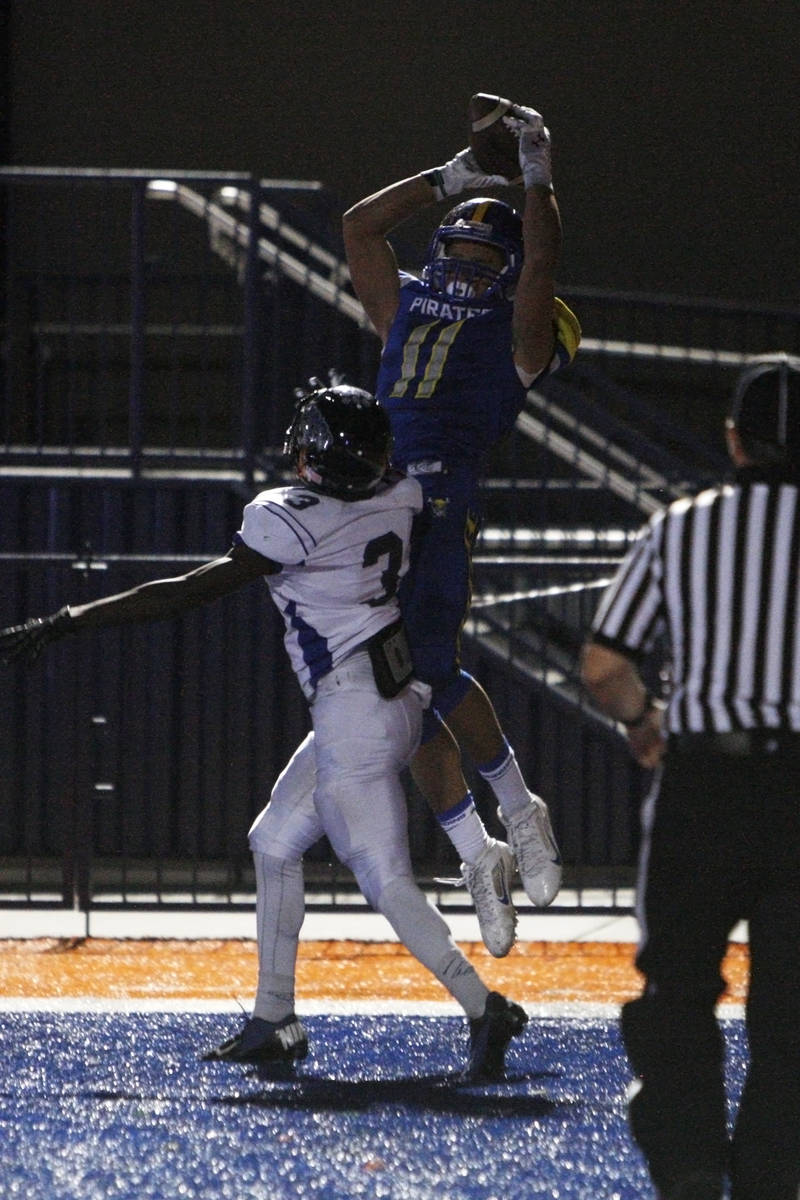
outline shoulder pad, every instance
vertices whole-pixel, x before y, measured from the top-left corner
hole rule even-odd
[[[422,283],[421,279],[417,276],[409,272],[399,269],[398,274],[400,286],[401,288]]]
[[[571,362],[574,358],[581,341],[581,328],[577,317],[567,305],[559,297],[555,297],[553,317],[556,332],[557,340],[566,352],[567,361]]]

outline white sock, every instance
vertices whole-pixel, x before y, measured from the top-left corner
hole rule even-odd
[[[299,935],[304,915],[304,882],[301,862],[287,862],[254,851],[257,893],[256,900],[258,965],[258,980],[253,1015],[271,1021],[278,1021],[294,1012],[295,969]]]
[[[461,860],[468,864],[473,864],[487,844],[489,839],[486,829],[475,807],[472,794],[469,790],[464,797],[457,805],[444,812],[436,814],[438,822],[453,844]]]
[[[491,787],[498,802],[502,814],[507,817],[513,816],[527,807],[531,802],[532,797],[524,781],[513,750],[506,740],[504,750],[493,760],[478,766],[479,773]]]

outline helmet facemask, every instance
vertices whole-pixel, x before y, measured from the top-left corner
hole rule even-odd
[[[522,265],[523,254],[521,222],[518,213],[503,201],[479,198],[461,203],[449,213],[435,232],[429,247],[423,278],[433,292],[459,300],[475,299],[486,301],[512,298]],[[456,241],[491,247],[501,255],[501,264],[496,267],[489,262],[451,254],[450,247]]]
[[[441,255],[426,268],[426,280],[432,291],[460,300],[505,296],[505,281],[503,276],[508,267],[497,270],[487,264],[470,259],[448,255],[446,245],[442,247]]]

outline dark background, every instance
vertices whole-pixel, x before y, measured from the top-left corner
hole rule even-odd
[[[559,281],[566,286],[653,292],[791,306],[797,305],[800,13],[796,0],[661,3],[657,0],[506,2],[502,0],[363,0],[347,3],[299,0],[292,7],[264,0],[15,0],[7,9],[1,128],[3,159],[11,165],[107,167],[249,171],[266,178],[318,179],[333,190],[342,208],[389,181],[441,162],[465,143],[467,98],[475,91],[493,91],[541,109],[553,134],[555,177],[566,233]]]

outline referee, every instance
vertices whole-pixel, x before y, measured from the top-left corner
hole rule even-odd
[[[736,382],[726,432],[736,480],[671,504],[645,527],[601,602],[583,658],[583,680],[602,711],[625,726],[633,754],[644,767],[658,767],[644,810],[637,902],[640,938],[636,962],[645,979],[642,996],[622,1006],[622,1034],[636,1080],[631,1089],[630,1122],[661,1200],[720,1200],[728,1174],[732,1200],[799,1200],[800,1179],[800,358],[777,353],[749,361]],[[741,919],[748,920],[751,966],[747,1013],[749,1068],[732,1138],[727,1135],[722,1038],[714,1007],[725,986],[720,969],[732,928]],[[651,697],[639,672],[644,662],[670,678],[666,702]]]

